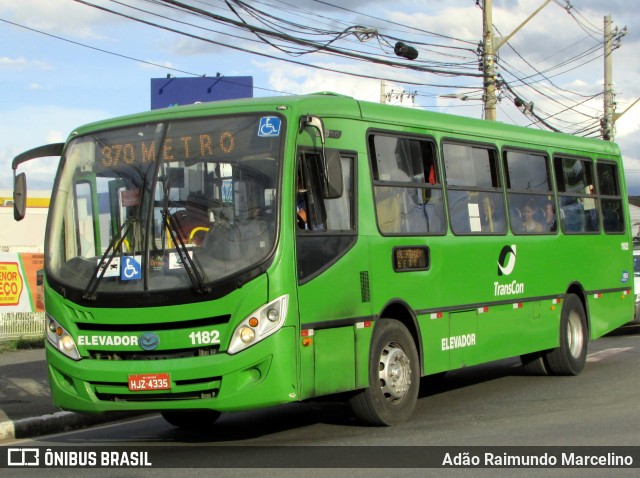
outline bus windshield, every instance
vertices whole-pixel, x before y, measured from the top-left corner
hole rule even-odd
[[[282,139],[280,118],[275,116],[245,115],[147,124],[84,135],[70,141],[65,151],[54,189],[46,252],[48,256],[47,277],[67,287],[83,291],[86,299],[97,293],[119,292],[162,291],[192,288],[206,291],[211,283],[225,279],[262,263],[274,248],[277,226],[275,213]]]

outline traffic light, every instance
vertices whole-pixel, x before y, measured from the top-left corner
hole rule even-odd
[[[394,49],[394,53],[398,56],[406,58],[410,60],[414,60],[418,57],[418,53],[417,49],[406,44],[402,42],[396,42]]]

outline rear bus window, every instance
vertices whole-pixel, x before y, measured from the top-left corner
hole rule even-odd
[[[604,161],[598,161],[596,166],[597,172],[599,200],[603,226],[605,233],[623,233],[625,230],[625,225],[620,185],[617,164]]]

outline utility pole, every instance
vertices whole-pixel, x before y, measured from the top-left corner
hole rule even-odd
[[[611,15],[604,16],[604,115],[601,129],[602,139],[613,141],[613,117],[615,106],[612,79],[612,47],[613,39],[611,33]]]
[[[497,103],[496,92],[495,56],[492,20],[492,0],[484,0],[483,7],[483,62],[484,84],[484,116],[486,120],[496,121],[496,107]]]
[[[496,75],[495,66],[496,54],[499,48],[503,45],[516,33],[548,4],[552,1],[547,0],[525,20],[508,35],[499,41],[495,41],[493,33],[492,14],[492,0],[484,0],[483,7],[483,61],[484,83],[484,117],[488,120],[496,121],[496,107],[497,103],[496,92]]]
[[[603,118],[601,122],[601,135],[603,140],[613,141],[615,132],[615,122],[619,118],[636,104],[639,100],[632,103],[626,110],[619,114],[615,113],[616,104],[613,85],[612,64],[612,52],[621,46],[621,38],[627,34],[627,29],[626,25],[621,31],[618,28],[612,29],[611,24],[611,17],[608,15],[604,17],[604,58],[605,62],[604,67],[604,111]]]
[[[604,140],[614,141],[615,125],[615,121],[639,101],[637,100],[623,112],[619,114],[615,113],[616,104],[613,85],[612,64],[612,52],[621,46],[621,38],[627,34],[627,30],[626,25],[621,31],[617,27],[612,30],[611,25],[611,17],[609,15],[604,17],[604,56],[605,60],[604,71],[604,114],[601,126],[601,133]]]
[[[381,81],[380,92],[380,102],[381,104],[385,104],[386,102],[386,81],[384,80]]]
[[[387,90],[388,83],[383,79],[381,82],[380,95],[380,104],[400,104],[402,106],[406,106],[405,99],[411,101],[411,106],[415,106],[415,100],[416,92],[407,92],[406,90],[393,87]]]

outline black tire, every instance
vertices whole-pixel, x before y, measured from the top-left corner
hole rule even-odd
[[[560,324],[559,347],[550,351],[545,358],[545,362],[550,373],[554,375],[576,375],[580,373],[585,365],[587,352],[588,334],[586,315],[581,300],[574,294],[568,294],[564,301],[561,316]]]
[[[191,410],[187,411],[165,411],[160,413],[166,421],[172,425],[179,428],[191,430],[203,430],[207,429],[220,417],[221,413],[213,410]]]
[[[521,356],[521,360],[523,369],[526,373],[530,375],[543,376],[549,375],[549,371],[545,361],[546,352],[535,352],[537,353],[526,354]]]
[[[400,424],[410,417],[415,407],[419,390],[420,379],[418,355],[414,341],[406,327],[396,320],[381,320],[375,323],[371,345],[369,361],[369,387],[360,391],[350,400],[350,404],[356,416],[366,424],[380,426],[388,426]]]

